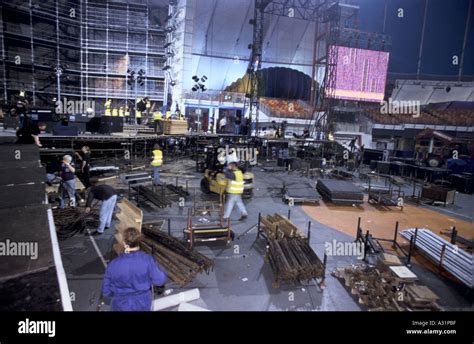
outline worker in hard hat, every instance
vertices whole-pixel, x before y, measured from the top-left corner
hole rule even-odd
[[[124,108],[122,107],[120,107],[118,113],[119,117],[124,117]]]
[[[224,213],[224,220],[227,220],[230,216],[233,209],[236,203],[241,213],[239,221],[243,221],[247,218],[248,214],[244,204],[242,200],[242,195],[244,191],[244,180],[243,173],[238,167],[237,163],[237,159],[232,157],[228,159],[228,166],[225,172],[225,176],[227,180],[226,195],[226,201]]]

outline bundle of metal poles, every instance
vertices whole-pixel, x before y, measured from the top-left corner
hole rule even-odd
[[[204,271],[208,273],[212,269],[214,265],[213,261],[200,253],[189,249],[177,239],[157,229],[147,226],[143,226],[142,231],[142,239],[141,246],[144,251],[153,255],[164,269],[171,280],[181,286],[185,285],[192,281],[197,274]]]
[[[400,232],[401,236],[410,241],[413,239],[412,243],[418,251],[461,281],[470,288],[474,288],[474,258],[472,254],[470,254],[440,237],[427,229],[421,229],[411,228]]]
[[[322,262],[310,246],[308,238],[303,238],[298,228],[289,220],[277,214],[270,216],[262,217],[261,221],[268,243],[266,257],[270,265],[275,276],[274,286],[279,287],[281,282],[285,282],[296,283],[302,281],[307,281],[318,278],[324,280],[325,272],[325,263]]]
[[[166,184],[167,189],[181,197],[185,197],[189,196],[189,192],[184,188],[182,186],[178,186],[171,184]]]
[[[136,191],[137,191],[138,195],[138,197],[142,197],[159,208],[165,208],[172,205],[172,201],[167,198],[164,194],[159,192],[155,192],[148,188],[142,185],[139,185],[131,188]]]
[[[97,210],[93,210],[89,213],[85,213],[81,208],[71,208],[59,209],[53,209],[53,215],[57,233],[59,239],[65,239],[71,237],[75,235],[83,232],[86,228],[93,229],[98,227],[100,223],[98,212]]]

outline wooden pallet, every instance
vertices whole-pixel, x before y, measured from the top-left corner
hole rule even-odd
[[[266,229],[267,235],[273,239],[276,238],[280,238],[284,236],[291,238],[296,237],[303,237],[303,235],[299,229],[287,218],[278,214],[268,215],[261,218],[261,222]]]
[[[186,134],[188,129],[188,125],[187,121],[183,120],[166,120],[164,121],[163,122],[163,126],[164,134],[170,135],[171,134]]]

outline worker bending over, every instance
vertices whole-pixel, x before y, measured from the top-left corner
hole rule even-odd
[[[166,275],[164,271],[157,263],[152,256],[140,251],[140,247],[141,233],[135,228],[127,228],[123,234],[123,239],[126,251],[110,262],[106,269],[102,291],[103,296],[112,298],[112,311],[150,311],[152,306],[153,291],[152,290],[153,285],[162,286],[166,283]]]
[[[158,144],[155,144],[152,151],[153,157],[151,164],[153,171],[153,184],[156,185],[160,184],[160,169],[163,162],[163,154],[161,148]]]
[[[241,217],[238,221],[242,221],[246,219],[248,215],[244,204],[242,200],[242,196],[244,189],[244,180],[242,171],[238,167],[236,162],[231,162],[228,164],[228,168],[224,175],[227,179],[227,185],[226,189],[227,197],[224,215],[224,220],[227,220],[230,216],[235,204],[236,204],[241,212]]]
[[[100,212],[100,223],[99,228],[94,232],[90,234],[94,236],[103,234],[104,231],[110,227],[113,214],[117,198],[116,192],[114,188],[110,186],[105,184],[100,185],[92,186],[89,192],[86,205],[86,213],[89,213],[91,209],[92,203],[94,199],[102,201]]]

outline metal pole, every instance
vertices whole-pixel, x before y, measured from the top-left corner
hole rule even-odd
[[[368,248],[369,235],[369,231],[366,232],[366,233],[364,245],[364,255],[363,260],[365,261],[366,259]]]
[[[440,273],[442,269],[443,268],[442,266],[445,254],[446,248],[446,244],[443,244],[440,255],[439,267]]]
[[[5,63],[6,59],[4,39],[3,20],[3,13],[4,12],[0,11],[0,28],[1,48],[2,58],[3,76],[4,98],[6,102],[8,99],[7,85],[6,70],[6,65]]]
[[[407,267],[411,267],[411,260],[414,240],[414,236],[413,235],[410,239],[409,251],[408,254],[407,263]]]
[[[55,5],[56,3],[56,56],[56,67],[57,87],[57,101],[61,101],[60,80],[60,58],[59,37],[59,9],[58,4],[59,0],[56,0]]]
[[[457,232],[456,227],[453,227],[452,230],[451,240],[451,244],[455,245],[456,243],[457,236]]]
[[[394,236],[392,248],[393,247],[395,248],[397,243],[397,239],[399,226],[399,222],[397,220],[395,227],[395,231]]]
[[[310,243],[311,233],[311,224],[312,224],[310,220],[308,223],[307,239],[308,243]]]
[[[168,235],[172,236],[171,235],[171,220],[169,217],[167,221],[168,223]]]
[[[423,48],[425,32],[426,22],[427,19],[428,5],[429,0],[425,0],[425,4],[423,20],[422,31],[420,44],[418,60],[417,73],[417,80],[421,79],[420,78],[421,67],[421,63],[423,52]]]
[[[465,28],[463,44],[461,55],[460,64],[459,69],[458,80],[461,81],[463,68],[464,62],[465,51],[467,44],[467,40],[469,31],[469,27],[472,9],[472,0],[470,0],[469,3]]]
[[[31,59],[32,81],[32,89],[33,105],[36,105],[36,97],[35,68],[34,47],[34,38],[33,21],[32,4],[32,0],[29,1],[30,23],[30,37]],[[5,101],[7,101],[7,98],[5,98]],[[4,76],[6,79],[6,74]]]

